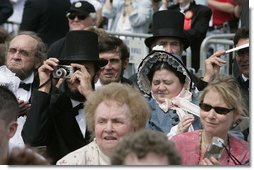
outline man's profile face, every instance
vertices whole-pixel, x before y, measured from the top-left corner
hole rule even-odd
[[[236,59],[238,67],[240,71],[244,76],[248,78],[249,76],[249,48],[246,48],[242,49],[236,52]],[[236,44],[236,48],[237,47],[244,44],[249,43],[249,38],[245,39],[239,39],[238,43]]]

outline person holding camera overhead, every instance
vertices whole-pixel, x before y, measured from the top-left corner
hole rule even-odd
[[[232,126],[240,117],[245,108],[238,83],[232,76],[226,75],[218,75],[218,77],[209,83],[200,97],[200,118],[203,128],[204,129],[188,132],[173,136],[170,140],[174,141],[181,155],[183,165],[249,165],[250,153],[249,143],[240,138],[233,136],[228,133]],[[222,138],[216,141],[213,141],[213,137]],[[214,142],[214,145],[209,145]]]
[[[59,159],[70,152],[75,150],[89,143],[90,135],[86,129],[86,121],[83,107],[83,103],[89,95],[94,89],[95,77],[100,67],[106,65],[107,61],[99,59],[98,41],[98,37],[96,33],[89,31],[82,30],[78,31],[70,31],[67,35],[65,49],[67,57],[60,60],[53,58],[48,58],[38,70],[40,81],[40,86],[37,91],[35,91],[30,112],[22,132],[25,142],[33,146],[37,146],[46,145],[47,149],[47,153],[53,164]],[[60,78],[64,78],[64,81],[59,88],[55,87]],[[60,90],[61,87],[65,90]]]

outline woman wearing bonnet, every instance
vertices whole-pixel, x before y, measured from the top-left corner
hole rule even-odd
[[[151,109],[151,115],[147,123],[146,128],[163,132],[163,133],[168,135],[169,138],[177,134],[201,128],[199,117],[199,113],[200,111],[199,106],[194,104],[195,99],[193,97],[191,91],[192,81],[189,72],[180,60],[175,55],[165,52],[160,46],[156,46],[153,50],[149,55],[145,57],[139,66],[137,75],[138,81],[138,85],[141,91],[144,92]]]

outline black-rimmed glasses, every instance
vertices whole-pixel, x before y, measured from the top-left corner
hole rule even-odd
[[[26,50],[13,48],[9,48],[8,51],[8,53],[12,54],[12,55],[17,53],[18,51],[18,54],[22,55],[20,56],[29,57],[30,55],[32,53]]]
[[[231,109],[223,107],[214,107],[208,104],[204,103],[201,102],[199,105],[199,107],[203,110],[207,112],[211,110],[212,109],[214,109],[216,113],[224,115],[234,110],[236,108],[231,108]]]

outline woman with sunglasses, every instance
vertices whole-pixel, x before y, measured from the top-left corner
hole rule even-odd
[[[237,82],[233,77],[224,75],[225,76],[219,75],[216,79],[211,82],[204,90],[200,97],[200,117],[203,128],[202,130],[198,130],[181,134],[172,137],[171,140],[175,142],[180,152],[182,159],[182,164],[185,165],[249,165],[249,143],[228,133],[235,121],[239,119],[241,114],[245,109],[239,86]],[[213,137],[217,137],[221,138],[218,143],[222,149],[219,153],[220,157],[215,160],[215,156],[206,157],[205,154],[209,147],[212,142]]]

